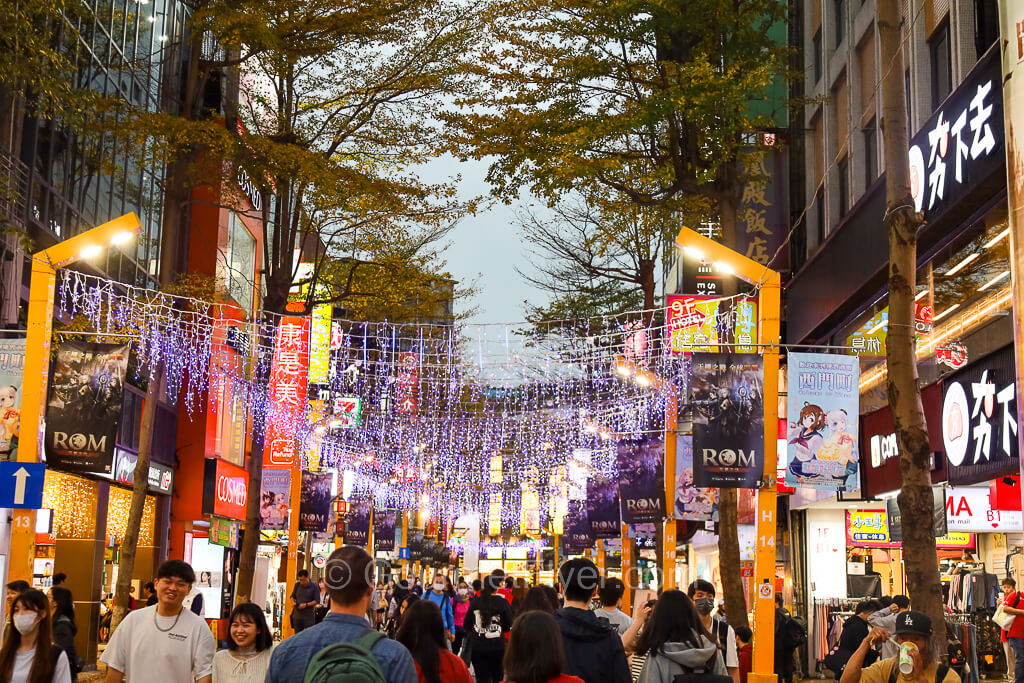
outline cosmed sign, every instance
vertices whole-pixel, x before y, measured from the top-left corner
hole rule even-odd
[[[248,472],[242,468],[216,458],[207,458],[204,467],[203,513],[239,520],[245,520],[248,482]]]

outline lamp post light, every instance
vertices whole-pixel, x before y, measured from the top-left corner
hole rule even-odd
[[[774,683],[774,619],[775,615],[774,590],[776,556],[778,387],[781,299],[781,277],[778,273],[755,261],[684,226],[676,238],[676,245],[689,255],[715,262],[720,272],[729,272],[758,287],[758,344],[763,354],[764,387],[763,391],[764,413],[764,470],[757,496],[757,537],[755,553],[754,642],[753,663],[748,683]],[[674,475],[674,470],[666,466],[666,484]],[[674,492],[674,486],[665,490]]]
[[[141,231],[141,225],[135,213],[129,213],[35,253],[32,257],[27,331],[17,458],[19,462],[38,462],[44,436],[43,421],[49,376],[49,361],[57,270],[79,261],[95,257],[108,247],[125,244]],[[12,516],[9,580],[25,580],[31,584],[35,541],[35,510],[17,509]]]

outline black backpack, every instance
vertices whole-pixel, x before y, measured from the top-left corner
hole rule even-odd
[[[676,674],[673,679],[673,683],[734,683],[731,676],[720,674],[716,674],[708,670],[709,667],[717,655],[717,653],[705,663],[705,667],[700,669],[695,669],[683,666],[684,673]]]
[[[794,650],[807,642],[807,633],[806,622],[800,617],[793,616],[786,620],[781,629],[780,634],[780,643],[782,647],[788,650]]]

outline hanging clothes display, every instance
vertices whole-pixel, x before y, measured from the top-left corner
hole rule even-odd
[[[810,630],[808,646],[808,672],[818,672],[822,661],[832,647],[838,644],[842,631],[844,621],[854,614],[854,609],[859,599],[830,598],[826,599],[815,599],[811,617]]]

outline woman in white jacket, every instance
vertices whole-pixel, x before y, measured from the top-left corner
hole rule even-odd
[[[676,676],[682,674],[710,674],[716,676],[703,679],[708,683],[731,683],[719,644],[703,625],[694,604],[686,594],[677,590],[668,590],[660,596],[638,640],[636,648],[637,655],[647,658],[638,681],[642,683],[673,683]],[[714,679],[721,676],[718,682]]]

